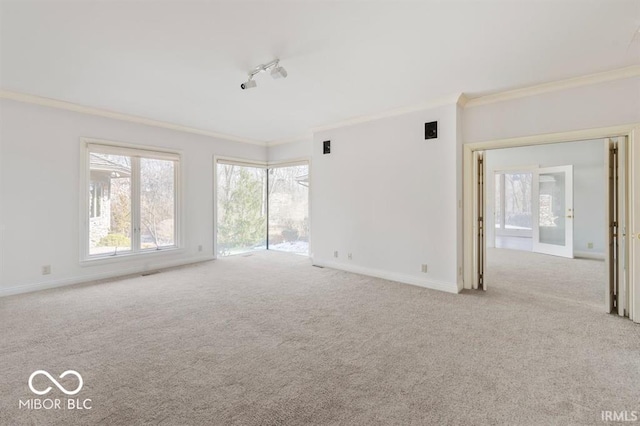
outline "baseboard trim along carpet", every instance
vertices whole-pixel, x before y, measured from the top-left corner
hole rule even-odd
[[[440,281],[417,278],[413,276],[394,272],[345,264],[317,259],[312,260],[314,266],[318,266],[335,269],[388,280],[421,287],[451,293],[458,293],[459,289],[457,283],[449,283]]]
[[[78,284],[105,279],[115,278],[156,270],[177,267],[207,261],[214,260],[215,256],[207,255],[193,258],[159,262],[152,264],[137,265],[99,273],[63,278],[61,279],[14,286],[4,288],[0,288],[0,297],[4,297],[14,295]]]
[[[596,252],[592,252],[574,251],[574,257],[579,258],[588,259],[601,260],[605,260],[605,255],[604,253]]]

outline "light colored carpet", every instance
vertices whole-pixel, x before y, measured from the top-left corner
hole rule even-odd
[[[117,425],[160,424],[167,425],[436,424],[600,424],[601,410],[638,410],[640,394],[640,328],[628,320],[604,314],[587,285],[592,270],[598,271],[597,262],[565,260],[540,280],[559,274],[572,280],[560,293],[549,294],[541,283],[515,275],[493,283],[488,292],[466,292],[454,295],[328,269],[313,268],[304,257],[268,251],[247,257],[238,256],[149,276],[66,288],[0,299],[0,424],[102,424]],[[86,411],[18,409],[18,400],[33,397],[26,384],[30,374],[40,368],[57,375],[68,369],[79,371],[86,385],[75,398],[91,398],[93,409]],[[501,267],[499,260],[514,253],[491,252],[494,273]],[[532,258],[519,264],[527,269],[541,261]],[[51,384],[41,376],[36,383],[41,389]],[[55,386],[48,398],[64,397]],[[566,297],[583,289],[584,299]],[[60,380],[69,389],[74,382]]]
[[[487,256],[487,268],[488,288],[492,290],[495,282],[495,289],[505,296],[515,298],[523,297],[535,302],[546,303],[548,298],[562,298],[565,303],[576,303],[589,305],[597,310],[604,310],[605,303],[606,281],[605,261],[586,259],[568,259],[560,257],[540,254],[518,250],[504,249],[489,249]]]

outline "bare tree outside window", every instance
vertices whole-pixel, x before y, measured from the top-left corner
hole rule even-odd
[[[159,248],[165,246],[171,246],[175,244],[175,195],[174,180],[175,166],[173,161],[142,158],[140,162],[140,196],[141,248]]]

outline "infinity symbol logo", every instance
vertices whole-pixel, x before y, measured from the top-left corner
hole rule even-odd
[[[55,379],[46,371],[42,370],[38,370],[33,372],[29,378],[28,384],[31,391],[38,395],[44,395],[51,391],[52,387],[51,386],[47,387],[44,391],[40,391],[36,390],[33,386],[33,381],[34,377],[40,374],[44,375],[61,391],[67,395],[74,395],[78,393],[82,389],[83,385],[83,380],[80,374],[73,370],[68,370],[63,373],[58,377],[62,379],[68,375],[74,375],[78,378],[79,382],[78,387],[74,390],[68,391]]]

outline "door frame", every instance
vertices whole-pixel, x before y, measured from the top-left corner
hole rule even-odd
[[[640,123],[633,123],[624,125],[581,130],[502,139],[463,144],[463,289],[472,289],[474,281],[474,270],[478,270],[475,264],[475,246],[477,239],[474,233],[474,200],[476,192],[474,188],[474,152],[495,149],[538,145],[625,136],[628,162],[626,171],[628,178],[627,197],[629,201],[627,210],[628,224],[627,234],[632,238],[626,238],[626,248],[629,258],[629,282],[628,289],[629,317],[636,322],[640,322],[640,260],[637,264],[635,259],[640,259]]]

